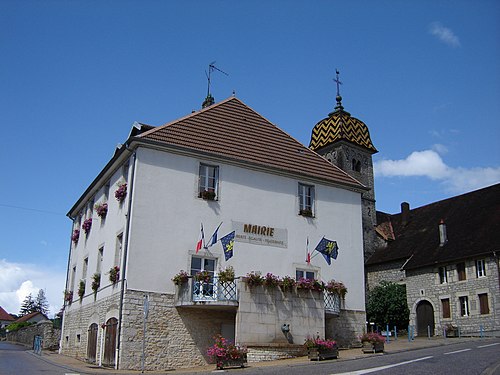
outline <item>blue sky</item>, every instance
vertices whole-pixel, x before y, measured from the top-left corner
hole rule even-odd
[[[217,102],[235,93],[238,98],[307,146],[313,126],[331,111],[335,104],[335,69],[339,68],[344,109],[367,124],[378,152],[375,156],[376,184],[377,209],[395,214],[404,200],[417,207],[500,181],[500,66],[500,2],[496,1],[232,1],[0,1],[0,110],[4,143],[0,150],[0,166],[3,172],[0,195],[0,306],[16,314],[25,295],[45,288],[53,314],[61,307],[70,238],[71,221],[64,215],[111,157],[116,145],[125,140],[134,121],[158,125],[183,116],[200,107],[207,90],[205,71],[211,62],[230,75],[212,73],[212,92]]]

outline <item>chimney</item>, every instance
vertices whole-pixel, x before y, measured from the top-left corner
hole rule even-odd
[[[405,226],[406,226],[409,220],[409,215],[410,207],[409,203],[405,202],[402,202],[401,205],[401,215],[402,225]]]
[[[443,219],[441,219],[439,226],[439,235],[440,241],[439,246],[442,247],[448,242],[447,237],[446,228],[446,224],[445,224]]]

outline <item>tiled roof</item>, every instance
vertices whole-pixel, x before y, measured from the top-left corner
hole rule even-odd
[[[303,145],[236,98],[231,97],[219,103],[213,105],[175,121],[155,128],[138,135],[137,138],[196,152],[210,155],[275,170],[317,178],[336,184],[345,185],[362,189],[362,184],[320,156]]]
[[[5,321],[14,321],[14,318],[9,314],[0,306],[0,320]]]
[[[491,254],[495,251],[500,254],[500,183],[489,187],[410,210],[406,225],[403,225],[401,213],[392,215],[378,213],[377,220],[384,219],[378,224],[387,227],[387,221],[391,222],[395,239],[388,242],[388,247],[377,249],[367,262],[367,266],[403,259],[410,259],[405,265],[404,269],[412,269],[435,264],[443,264],[462,259],[468,259]],[[441,247],[438,228],[441,218],[446,225],[448,243]]]
[[[353,117],[347,112],[343,110],[337,110],[329,114],[329,117],[322,120],[315,125],[312,131],[311,139],[309,148],[313,150],[317,150],[334,142],[344,140],[367,149],[372,153],[376,153],[377,151],[373,145],[370,136],[368,128],[363,122],[358,119]]]
[[[42,315],[44,318],[48,320],[47,316],[46,316],[40,312],[33,312],[28,314],[27,314],[21,317],[15,321],[17,323],[26,322],[33,318],[34,317],[38,315]]]

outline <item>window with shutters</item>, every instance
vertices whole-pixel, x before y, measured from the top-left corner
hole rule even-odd
[[[449,298],[446,298],[441,300],[442,308],[442,318],[447,319],[447,318],[451,318],[450,302]]]
[[[459,281],[463,281],[466,280],[466,271],[465,262],[460,262],[462,263],[458,263],[456,267],[457,267],[458,279]]]
[[[488,314],[489,314],[489,310],[488,297],[487,293],[483,293],[478,295],[479,300],[480,312],[481,315]]]

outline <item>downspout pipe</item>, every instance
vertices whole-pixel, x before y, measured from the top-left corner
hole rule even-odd
[[[126,284],[126,270],[128,250],[130,238],[130,229],[131,215],[133,192],[135,175],[136,159],[136,151],[129,148],[127,143],[125,145],[126,149],[132,153],[132,163],[131,167],[129,188],[128,195],[128,201],[127,216],[124,241],[123,246],[123,257],[121,271],[121,288],[120,292],[119,315],[119,320],[117,336],[117,344],[115,360],[115,369],[119,370],[119,365],[121,345],[122,317],[123,319],[123,307],[124,295]]]
[[[68,305],[64,294],[63,303],[63,313],[61,319],[61,333],[59,343],[59,348],[58,353],[61,354],[62,352],[63,341],[64,333],[64,324],[66,312],[66,306]],[[72,249],[72,239],[70,235],[70,243],[68,256],[67,267],[67,272],[65,286],[65,292],[68,291],[69,275],[70,271],[69,266],[70,268],[70,264]],[[76,219],[68,216],[72,221],[71,232],[73,232],[74,224]]]

